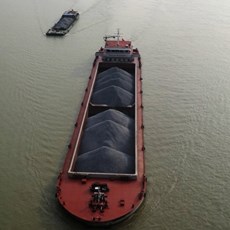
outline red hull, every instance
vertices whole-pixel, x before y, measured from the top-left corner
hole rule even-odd
[[[58,178],[57,189],[57,198],[62,206],[71,214],[80,220],[89,224],[98,225],[110,225],[121,221],[133,214],[140,206],[145,198],[146,188],[145,166],[144,162],[143,117],[142,88],[141,65],[141,59],[138,50],[132,48],[130,41],[106,41],[105,48],[101,48],[96,54],[92,69],[76,123],[64,164],[63,168]],[[89,114],[89,104],[95,82],[99,69],[106,69],[116,66],[126,70],[133,69],[135,80],[135,104],[134,108],[135,120],[135,172],[130,174],[83,173],[73,172],[73,164],[77,161],[79,148],[86,121]],[[131,60],[125,60],[124,56],[106,56],[105,54],[110,48],[129,49]],[[97,185],[101,186],[100,190],[103,194],[103,198],[99,198]],[[102,190],[104,185],[106,185],[106,189]],[[96,185],[92,188],[96,182]]]

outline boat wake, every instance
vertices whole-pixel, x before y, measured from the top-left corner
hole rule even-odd
[[[167,177],[173,177],[173,181],[168,190],[163,193],[162,194],[157,201],[155,201],[153,206],[152,209],[158,209],[162,201],[169,197],[172,192],[174,191],[178,184],[179,180],[178,172],[179,168],[180,168],[185,164],[187,157],[187,153],[185,153],[179,162],[174,169],[169,172],[171,173],[168,173]]]

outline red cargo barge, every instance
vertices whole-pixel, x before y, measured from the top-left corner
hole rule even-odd
[[[138,49],[134,49],[130,41],[120,39],[119,31],[115,36],[104,36],[105,43],[105,47],[96,52],[91,73],[89,77],[88,83],[77,119],[62,171],[58,177],[56,197],[63,208],[79,220],[89,224],[99,226],[115,224],[131,216],[140,206],[144,200],[146,192],[146,178],[145,174],[143,128],[144,130],[143,119],[142,84],[141,67],[141,58]]]

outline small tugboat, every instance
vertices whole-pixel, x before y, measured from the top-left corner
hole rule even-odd
[[[100,226],[112,225],[130,217],[141,205],[145,199],[147,179],[145,175],[145,167],[143,129],[144,131],[143,118],[142,85],[141,66],[141,58],[138,49],[134,49],[130,41],[120,39],[119,31],[115,36],[104,36],[105,46],[96,53],[92,68],[76,122],[63,167],[58,177],[56,196],[59,202],[64,209],[79,220],[91,225]]]
[[[70,31],[70,30],[76,21],[79,17],[79,13],[78,12],[73,10],[65,11],[57,23],[55,23],[55,25],[47,31],[46,35],[49,36],[63,36]]]

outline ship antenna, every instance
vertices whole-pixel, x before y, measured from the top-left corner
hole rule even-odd
[[[117,47],[119,45],[120,35],[121,37],[120,32],[120,31],[121,30],[117,29],[117,34],[112,36],[106,35],[103,37],[105,42],[106,41],[107,41],[108,38],[115,38],[113,39],[117,38]]]
[[[117,30],[117,47],[119,44],[120,32],[119,27]]]

